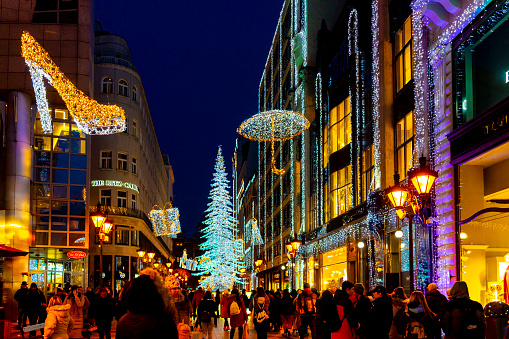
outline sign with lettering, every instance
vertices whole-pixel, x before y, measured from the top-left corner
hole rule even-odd
[[[95,180],[91,181],[91,186],[94,187],[102,187],[106,186],[115,187],[123,187],[134,190],[135,191],[139,193],[139,189],[137,185],[131,183],[119,181],[111,180]]]
[[[86,257],[87,254],[85,252],[81,251],[78,251],[74,250],[76,251],[71,251],[67,253],[67,256],[72,259],[81,259],[85,257]]]

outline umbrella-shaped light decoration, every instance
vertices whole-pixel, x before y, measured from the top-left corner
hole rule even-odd
[[[172,203],[166,203],[162,209],[156,204],[149,213],[149,217],[154,227],[154,234],[157,236],[168,235],[174,239],[181,231],[180,223],[179,218],[179,212],[178,208],[173,207]]]
[[[274,145],[276,141],[282,142],[294,138],[310,127],[310,122],[299,112],[283,110],[269,110],[271,111],[261,112],[244,121],[237,130],[238,133],[250,140],[261,141],[267,141],[271,143],[272,155],[271,165],[273,173],[280,175],[285,173],[285,169],[277,169],[275,162],[274,149]]]

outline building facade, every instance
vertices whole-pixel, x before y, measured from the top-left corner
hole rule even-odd
[[[94,206],[99,202],[115,225],[116,229],[103,246],[103,270],[99,270],[100,255],[99,240],[93,228],[90,229],[90,271],[95,273],[90,276],[91,284],[98,287],[100,271],[103,276],[103,284],[113,287],[114,292],[118,293],[127,281],[134,278],[143,264],[137,254],[138,250],[155,253],[155,261],[164,264],[173,260],[171,255],[172,241],[168,236],[155,236],[152,224],[147,216],[154,207],[163,209],[165,205],[173,200],[173,172],[167,155],[162,155],[158,143],[141,79],[132,61],[127,41],[121,37],[104,31],[97,20],[95,24],[94,79],[95,97],[98,102],[106,104],[116,104],[124,109],[128,128],[122,133],[104,136],[93,136],[91,143],[90,182],[90,200]]]

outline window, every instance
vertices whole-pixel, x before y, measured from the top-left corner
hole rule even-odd
[[[413,153],[414,133],[413,114],[413,110],[397,123],[396,130],[396,144],[397,166],[398,173],[400,174],[400,179],[402,180],[406,178],[407,171],[413,166]]]
[[[35,6],[32,22],[35,23],[44,23],[67,24],[78,24],[78,1],[74,0],[69,1],[57,1],[37,0]]]
[[[132,94],[132,100],[135,100],[133,101],[138,102],[138,90],[136,85],[133,85]]]
[[[118,85],[118,94],[123,96],[128,97],[128,83],[126,80],[120,79]]]
[[[134,230],[132,231],[131,232],[131,246],[139,246],[139,231]]]
[[[125,191],[118,191],[117,194],[117,207],[122,207],[126,208],[127,206],[127,192]]]
[[[129,242],[130,232],[128,228],[123,226],[117,226],[117,228],[115,232],[115,235],[116,241],[114,242],[118,245],[129,245]]]
[[[125,122],[125,128],[123,132],[124,133],[128,134],[129,132],[129,119],[130,118],[126,117]]]
[[[137,159],[136,157],[132,157],[132,172],[133,174],[137,174]]]
[[[121,153],[119,152],[117,156],[117,169],[120,170],[126,171],[128,170],[127,163],[127,159],[128,157],[126,153]]]
[[[411,15],[406,20],[402,28],[396,33],[395,38],[395,62],[396,88],[396,92],[399,92],[412,78],[412,32]]]
[[[363,201],[367,200],[368,195],[371,190],[371,184],[373,179],[374,171],[374,158],[373,145],[371,145],[363,152],[362,159],[362,179],[363,191],[362,189],[363,194],[362,199]]]
[[[327,164],[329,155],[343,148],[351,142],[351,114],[350,97],[347,97],[345,100],[331,110],[329,116],[329,128],[324,130],[324,168]]]
[[[138,137],[137,130],[137,121],[133,119],[132,126],[132,132],[133,136]]]
[[[352,199],[351,195],[352,191],[350,173],[351,175],[351,164],[341,169],[332,173],[330,177],[330,185],[329,183],[330,191],[329,197],[330,201],[329,203],[330,209],[330,219],[334,218],[348,211],[352,206]]]
[[[102,93],[110,94],[113,93],[113,81],[111,77],[104,77],[102,81]]]
[[[137,208],[137,198],[136,194],[132,194],[131,197],[131,209],[136,210]]]
[[[106,169],[111,169],[112,167],[112,151],[106,150],[105,151],[101,151],[101,160],[100,158],[101,167],[99,168]]]
[[[100,199],[101,205],[106,206],[111,206],[111,189],[101,189],[100,192]]]

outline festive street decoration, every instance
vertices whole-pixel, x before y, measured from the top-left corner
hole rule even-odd
[[[259,245],[263,244],[263,242],[257,220],[254,217],[250,222],[252,227],[251,234],[252,238],[252,242],[250,242],[254,245]]]
[[[125,117],[123,109],[115,105],[103,105],[92,99],[91,99],[80,90],[66,77],[44,49],[29,33],[24,31],[21,38],[22,44],[22,55],[29,68],[36,97],[36,101],[42,127],[45,133],[52,133],[51,116],[47,99],[44,78],[55,88],[65,103],[71,116],[73,116],[78,128],[87,134],[98,134],[103,135],[117,133],[124,131],[126,127]]]
[[[281,110],[272,110],[259,113],[244,121],[237,130],[238,133],[250,140],[261,141],[267,141],[271,143],[272,155],[271,167],[274,173],[281,175],[285,173],[285,169],[276,169],[276,159],[274,155],[274,145],[276,141],[283,142],[299,135],[310,127],[310,122],[301,113],[297,112]]]
[[[172,203],[168,202],[162,209],[156,204],[149,213],[149,217],[154,227],[154,235],[159,236],[167,235],[174,238],[181,232],[181,228],[179,218],[179,212],[178,208],[173,207]]]
[[[186,269],[190,271],[196,271],[198,263],[198,261],[192,259],[188,259],[187,254],[187,250],[185,249],[184,248],[182,257],[180,261],[180,267]]]
[[[206,221],[204,222],[207,226],[202,230],[204,242],[200,245],[200,249],[205,253],[196,259],[199,261],[198,268],[198,272],[192,274],[196,276],[205,276],[200,282],[200,286],[206,289],[218,290],[224,290],[232,287],[234,283],[241,283],[240,271],[244,266],[242,259],[239,255],[235,226],[236,221],[233,217],[232,199],[228,191],[229,187],[221,147],[219,147],[215,167],[215,171],[209,197],[211,201],[208,205],[206,212]]]

